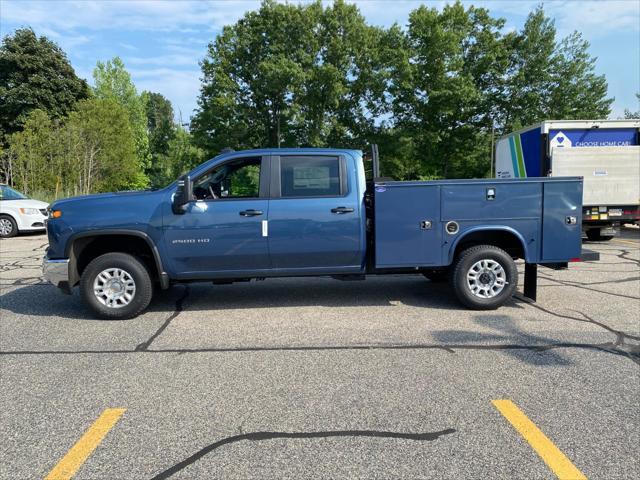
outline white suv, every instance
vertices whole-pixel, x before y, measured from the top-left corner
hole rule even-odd
[[[30,199],[28,197],[4,184],[0,184],[0,238],[6,238],[15,236],[19,232],[37,231],[45,229],[45,221],[48,215],[47,210],[48,204],[41,201]]]

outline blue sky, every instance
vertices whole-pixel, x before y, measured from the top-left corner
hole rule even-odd
[[[34,1],[0,0],[0,33],[3,37],[21,26],[30,26],[40,35],[48,36],[65,50],[78,75],[92,81],[91,72],[97,61],[119,56],[123,59],[139,91],[148,90],[161,93],[172,101],[177,117],[181,114],[184,122],[188,121],[196,104],[200,83],[199,61],[205,56],[207,44],[213,40],[223,25],[233,23],[247,11],[258,8],[259,1],[232,0],[200,1],[125,0],[79,1]],[[555,19],[559,35],[563,37],[574,30],[580,31],[591,44],[590,53],[598,58],[596,72],[605,74],[609,84],[609,95],[615,97],[611,118],[620,117],[625,109],[639,110],[634,93],[640,90],[640,0],[559,1],[544,2],[546,13]],[[402,1],[355,0],[361,11],[370,23],[387,27],[394,23],[405,25],[410,11],[422,4],[441,8],[446,1]],[[464,2],[488,8],[492,14],[506,19],[506,29],[516,30],[522,27],[528,13],[538,4],[539,0],[494,0],[487,1]]]

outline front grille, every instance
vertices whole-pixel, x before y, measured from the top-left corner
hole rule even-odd
[[[48,212],[46,208],[44,209],[39,209],[39,211],[40,211],[42,215],[47,216],[48,216]]]

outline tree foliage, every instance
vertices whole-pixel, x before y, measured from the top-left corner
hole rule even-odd
[[[606,118],[609,114],[613,98],[607,98],[607,83],[604,76],[595,74],[595,59],[588,52],[589,45],[577,31],[557,42],[554,22],[545,15],[541,5],[536,10],[530,13],[523,29],[514,39],[511,49],[511,60],[508,72],[508,88],[505,98],[503,126],[505,131],[549,119],[575,119]]]
[[[151,167],[151,155],[149,147],[149,139],[147,131],[147,118],[143,96],[139,95],[130,75],[120,57],[115,57],[107,62],[98,62],[93,72],[95,86],[94,93],[97,98],[115,101],[124,107],[127,112],[130,125],[134,135],[137,159],[140,167],[146,174]]]
[[[504,33],[504,20],[490,16],[488,10],[456,2],[439,9],[421,6],[411,12],[406,30],[395,25],[386,30],[367,25],[356,7],[340,1],[324,8],[320,2],[295,5],[264,1],[258,11],[250,12],[233,25],[227,26],[209,47],[202,65],[203,82],[192,129],[196,143],[211,155],[226,146],[238,148],[269,146],[362,146],[371,141],[379,142],[385,174],[400,178],[472,177],[489,173],[492,131],[502,132],[550,118],[602,118],[608,116],[612,99],[606,97],[607,85],[603,76],[595,75],[595,59],[588,53],[589,45],[577,32],[558,41],[553,21],[545,16],[542,6],[531,12],[521,32]]]
[[[93,193],[103,191],[142,188],[147,180],[137,164],[134,136],[128,118],[128,112],[115,100],[89,99],[78,102],[76,109],[63,119],[52,119],[42,110],[34,110],[28,115],[22,131],[12,134],[9,138],[9,147],[4,156],[4,170],[8,174],[12,184],[25,193],[44,192],[54,197]]]
[[[636,93],[635,95],[637,99],[637,105],[639,108],[638,110],[634,112],[634,111],[627,109],[625,109],[624,114],[624,118],[627,119],[640,119],[640,93]]]
[[[148,172],[152,186],[161,186],[167,183],[166,173],[167,169],[165,165],[169,151],[171,142],[176,138],[177,127],[174,122],[174,114],[171,102],[162,95],[158,93],[148,92],[142,92],[142,98],[145,109],[147,124],[147,128],[151,158],[151,164]]]
[[[481,177],[489,174],[492,136],[548,119],[606,118],[611,112],[605,77],[597,74],[588,44],[577,31],[559,40],[553,21],[545,15],[542,5],[530,13],[521,31],[505,31],[505,20],[491,16],[487,9],[464,5],[459,1],[437,9],[421,5],[411,12],[406,26],[377,27],[367,24],[357,7],[342,0],[294,4],[265,0],[259,8],[224,28],[209,45],[201,66],[203,75],[198,107],[189,132],[175,123],[172,104],[159,93],[145,92],[139,94],[120,57],[96,64],[93,97],[85,81],[78,79],[60,48],[26,28],[4,38],[0,52],[0,131],[6,135],[0,146],[0,175],[26,192],[45,191],[55,196],[119,189],[163,186],[227,146],[237,149],[280,146],[343,147],[362,148],[373,141],[380,145],[383,174],[400,179],[427,179],[447,177]],[[626,110],[625,117],[634,119],[639,113]]]
[[[167,152],[158,154],[154,164],[155,168],[154,185],[158,188],[166,185],[185,173],[202,163],[207,158],[203,150],[196,146],[194,144],[191,134],[179,126],[174,126],[174,132],[172,137],[167,146]]]
[[[4,37],[0,50],[0,136],[10,134],[20,130],[30,112],[37,109],[44,110],[51,118],[61,118],[71,110],[77,101],[89,97],[90,91],[86,81],[77,77],[64,52],[54,43],[45,37],[37,37],[33,30],[29,28],[15,30],[13,35]]]
[[[471,7],[465,9],[459,2],[439,10],[422,6],[412,12],[400,55],[394,61],[393,80],[391,88],[394,131],[406,140],[404,154],[397,155],[384,149],[382,154],[391,156],[395,164],[410,164],[401,168],[413,178],[428,178],[442,176],[482,176],[488,169],[489,134],[495,114],[495,98],[500,95],[503,88],[501,81],[507,61],[508,52],[499,31],[505,22],[491,18],[486,9]]]
[[[207,55],[202,64],[204,80],[199,101],[200,108],[193,121],[192,129],[200,145],[210,154],[228,146],[236,148],[297,145],[304,146],[318,146],[330,144],[356,144],[373,126],[373,120],[384,102],[385,75],[380,68],[382,30],[367,25],[356,7],[339,0],[324,9],[320,2],[302,5],[282,4],[266,0],[257,11],[248,13],[234,25],[225,27],[220,35],[209,45]]]

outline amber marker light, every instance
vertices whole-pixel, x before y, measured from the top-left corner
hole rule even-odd
[[[52,210],[51,213],[51,218],[58,218],[62,216],[62,212],[59,210]]]

